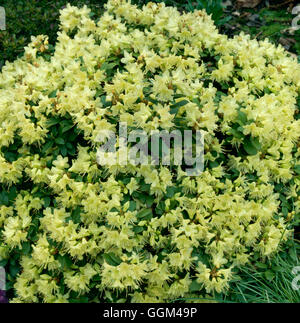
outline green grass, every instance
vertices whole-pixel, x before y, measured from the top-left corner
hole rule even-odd
[[[257,266],[253,266],[241,268],[239,275],[240,277],[233,282],[228,294],[228,296],[224,297],[224,301],[228,300],[243,303],[300,303],[300,285],[298,291],[293,289],[292,283],[296,276],[292,272],[293,268],[300,265],[299,256],[296,255],[300,248],[299,243],[292,243],[293,245],[288,251],[282,252],[276,255],[271,262],[264,264],[267,267],[262,266],[259,269]]]
[[[220,303],[300,303],[300,270],[295,274],[292,272],[295,267],[300,265],[300,255],[299,257],[300,246],[299,241],[294,240],[290,240],[283,250],[270,259],[263,262],[258,261],[252,264],[241,267],[235,275],[227,292],[222,294],[217,294],[208,298],[187,297],[174,300],[174,302],[201,302],[205,303],[209,302]],[[296,286],[299,286],[299,290],[293,289],[292,282],[299,274],[299,280],[295,281]]]

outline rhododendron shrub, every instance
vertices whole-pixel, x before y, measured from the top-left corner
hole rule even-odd
[[[203,11],[181,14],[174,8],[152,2],[140,9],[126,1],[109,0],[99,21],[92,20],[88,7],[78,8],[69,5],[61,11],[60,28],[56,45],[48,44],[47,35],[33,37],[23,57],[5,65],[0,77],[0,264],[6,267],[8,287],[13,302],[54,302],[95,301],[162,302],[184,297],[198,297],[225,292],[239,267],[260,259],[271,257],[292,234],[291,223],[300,210],[299,191],[299,114],[300,66],[281,46],[277,47],[267,41],[258,41],[242,34],[231,39],[219,33],[209,16]],[[154,130],[201,130],[205,135],[205,170],[196,176],[188,176],[181,165],[101,165],[97,162],[98,134],[104,130],[117,131],[120,122],[126,123],[129,130],[139,129],[150,133]]]

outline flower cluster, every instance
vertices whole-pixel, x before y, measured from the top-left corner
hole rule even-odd
[[[88,7],[78,8],[69,5],[61,11],[60,31],[55,46],[50,45],[46,35],[33,37],[22,58],[4,66],[0,79],[0,260],[14,270],[7,276],[13,285],[14,302],[63,302],[80,300],[103,301],[160,302],[182,298],[224,292],[238,267],[257,259],[271,256],[291,234],[291,222],[300,211],[299,145],[300,125],[299,117],[300,65],[281,46],[277,47],[267,41],[251,40],[249,36],[242,34],[231,39],[219,33],[209,16],[203,11],[180,14],[176,8],[150,2],[141,9],[124,0],[109,0],[99,21],[92,20]],[[153,130],[191,129],[205,132],[205,171],[198,176],[187,176],[182,166],[126,165],[101,166],[96,162],[97,136],[101,130],[117,130],[119,122],[126,122],[130,129],[141,129],[149,133]]]

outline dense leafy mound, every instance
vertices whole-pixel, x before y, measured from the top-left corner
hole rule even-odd
[[[116,301],[149,302],[174,300],[179,297],[196,297],[225,291],[235,270],[240,266],[257,259],[271,256],[291,234],[291,221],[299,212],[299,138],[300,130],[297,103],[300,87],[300,65],[281,47],[276,47],[267,41],[259,42],[242,34],[232,39],[218,33],[210,17],[203,10],[181,15],[175,8],[150,3],[141,10],[124,0],[110,0],[98,22],[91,20],[89,9],[69,6],[61,12],[61,27],[55,47],[48,45],[47,36],[35,37],[25,51],[24,57],[4,66],[0,79],[0,183],[0,257],[7,270],[8,286],[15,302]],[[117,131],[120,122],[127,122],[129,129],[158,130],[186,129],[201,130],[205,133],[205,171],[198,176],[188,176],[180,166],[130,165],[101,166],[96,161],[97,135],[104,129]]]

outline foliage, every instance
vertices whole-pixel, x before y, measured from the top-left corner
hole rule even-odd
[[[293,20],[296,16],[292,14],[291,10],[296,4],[291,4],[290,8],[284,5],[277,8],[275,3],[271,2],[272,6],[262,6],[252,9],[246,9],[234,10],[234,7],[227,7],[224,11],[224,16],[231,17],[230,21],[221,26],[222,31],[229,35],[233,35],[238,34],[243,31],[255,38],[263,40],[267,38],[275,44],[281,43],[285,48],[299,57],[300,55],[300,29],[294,31],[291,29]]]
[[[185,8],[187,11],[191,11],[205,9],[207,13],[207,14],[211,15],[212,18],[217,26],[225,23],[231,20],[231,16],[223,17],[223,8],[224,8],[222,0],[212,1],[214,0],[198,0],[194,2],[190,0],[188,0],[186,6],[185,4]]]
[[[292,269],[299,265],[299,243],[291,243],[290,241],[291,246],[283,252],[281,252],[272,259],[265,263],[258,262],[253,266],[242,268],[240,271],[239,279],[235,279],[229,292],[230,297],[223,300],[225,302],[229,300],[240,303],[253,303],[257,302],[264,303],[300,303],[300,296],[299,291],[293,289],[292,282],[296,277]]]
[[[36,36],[42,34],[48,35],[51,43],[55,42],[59,24],[59,10],[63,8],[68,2],[64,0],[49,1],[49,0],[5,0],[0,3],[5,8],[6,18],[6,31],[0,31],[0,71],[6,60],[11,61],[24,54],[24,47],[28,45],[32,36]],[[90,6],[95,14],[96,15],[100,16],[104,1],[94,0],[80,0],[74,1],[79,8],[85,4]]]

